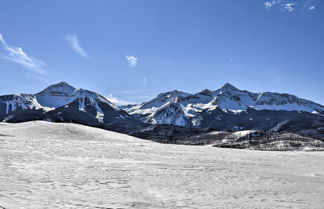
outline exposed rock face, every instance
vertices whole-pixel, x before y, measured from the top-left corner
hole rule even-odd
[[[324,151],[324,143],[323,141],[301,136],[296,134],[286,132],[276,133],[268,133],[252,130],[242,131],[233,133],[226,136],[221,140],[215,142],[213,146],[218,147],[228,148],[247,149],[251,149],[269,151],[291,151],[295,150],[312,151]]]

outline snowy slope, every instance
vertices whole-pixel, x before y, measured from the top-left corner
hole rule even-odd
[[[259,93],[257,100],[256,100],[254,105],[255,109],[260,109],[277,110],[298,111],[303,111],[307,112],[320,111],[318,112],[324,111],[324,107],[311,101],[299,98],[293,95],[276,93],[270,92]]]
[[[159,94],[157,97],[147,102],[137,105],[133,105],[129,107],[126,107],[129,113],[134,114],[143,114],[141,115],[151,114],[155,112],[161,107],[173,101],[178,98],[189,96],[191,94],[184,92],[175,90],[168,92]]]
[[[48,87],[42,91],[36,94],[35,95],[37,99],[42,106],[55,108],[61,106],[63,106],[69,103],[70,103],[77,98],[76,91],[77,89],[64,82],[60,82],[62,83],[55,84]]]
[[[66,105],[77,99],[82,99],[83,102],[85,97],[88,97],[93,103],[97,100],[108,104],[113,107],[117,110],[119,109],[107,99],[104,97],[94,92],[88,91],[89,90],[79,89],[75,88],[65,82],[60,82],[60,83],[52,85],[48,87],[42,91],[36,94],[35,95],[38,101],[42,106],[49,107],[54,107],[54,108]],[[79,108],[82,109],[82,107]]]
[[[8,95],[0,96],[0,113],[5,114],[10,114],[10,113],[15,111],[18,109],[24,110],[29,109],[38,109],[43,108],[39,103],[34,95],[30,94],[16,94],[12,95]]]
[[[182,104],[176,101],[169,101],[151,115],[148,118],[145,122],[146,122],[154,124],[172,124],[180,126],[185,126],[186,122],[187,113]]]
[[[324,166],[324,152],[264,152],[249,150],[223,149],[206,146],[186,146],[156,143],[100,129],[75,124],[38,122],[33,122],[13,124],[0,123],[0,208],[11,209],[23,208],[28,209],[58,208],[63,209],[91,208],[156,209],[171,208],[202,209],[249,208],[267,209],[272,208],[301,208],[322,209],[324,204]]]
[[[62,83],[55,84],[48,87],[35,95],[40,104],[43,106],[55,108],[61,107],[69,104],[74,101],[78,101],[78,109],[81,111],[87,112],[86,106],[92,106],[94,110],[92,112],[98,120],[99,122],[103,122],[104,118],[105,110],[102,109],[101,104],[103,103],[113,108],[114,111],[121,112],[120,117],[126,116],[121,110],[104,97],[94,92],[82,89],[78,89],[71,86],[65,82],[60,82]]]
[[[17,109],[38,109],[43,107],[38,103],[38,102],[35,96],[31,94],[14,94],[12,95],[8,95],[0,96],[0,103],[3,105],[5,105],[6,114],[10,114],[9,113],[14,111]]]

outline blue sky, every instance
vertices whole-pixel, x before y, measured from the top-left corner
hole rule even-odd
[[[206,88],[216,90],[228,81],[239,88],[255,92],[272,91],[289,93],[324,104],[324,1],[320,0],[192,0],[90,0],[78,1],[74,0],[36,1],[0,0],[0,63],[1,77],[0,94],[19,93],[36,93],[50,84],[65,81],[75,86],[95,91],[103,95],[118,98],[120,103],[146,101],[159,93],[176,89],[189,92],[197,92]]]

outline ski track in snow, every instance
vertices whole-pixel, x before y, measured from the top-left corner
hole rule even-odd
[[[135,208],[143,209],[162,208],[200,208],[304,208],[319,209],[324,207],[324,152],[269,152],[215,148],[208,146],[192,146],[159,144],[108,131],[74,124],[57,124],[39,121],[15,124],[0,123],[0,206],[7,209],[28,208],[32,209],[57,208]]]

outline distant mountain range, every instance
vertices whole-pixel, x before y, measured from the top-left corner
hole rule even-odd
[[[102,128],[150,139],[162,137],[173,140],[178,137],[192,136],[196,134],[205,134],[213,130],[232,132],[246,130],[257,130],[267,132],[280,132],[284,131],[324,140],[324,106],[311,101],[299,98],[293,95],[269,92],[255,93],[238,89],[232,85],[227,83],[219,89],[214,91],[206,89],[198,93],[193,94],[175,90],[170,92],[160,94],[155,98],[142,104],[122,106],[118,107],[112,103],[106,98],[94,92],[73,87],[65,82],[61,82],[50,86],[37,94],[17,94],[0,96],[0,121],[9,122],[19,122],[35,120],[44,120],[56,122],[73,122]]]
[[[311,101],[299,98],[289,94],[283,94],[270,92],[256,93],[249,92],[244,90],[240,90],[230,84],[227,83],[215,92],[207,89],[195,94],[178,91],[173,91],[161,94],[150,101],[137,105],[122,106],[125,111],[146,123],[155,124],[170,124],[187,127],[200,127],[223,126],[221,125],[230,119],[225,116],[232,116],[236,120],[243,117],[250,116],[246,122],[256,120],[270,113],[276,115],[280,112],[282,115],[286,110],[285,114],[310,113],[318,115],[322,114],[324,110],[324,106]],[[270,116],[264,117],[265,121],[270,121]],[[246,125],[241,124],[243,129]],[[278,113],[272,111],[280,111]]]

